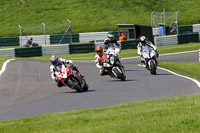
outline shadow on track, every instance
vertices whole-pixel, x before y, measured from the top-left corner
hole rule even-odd
[[[90,90],[82,92],[78,92],[74,90],[75,91],[71,90],[63,93],[81,93],[79,94],[84,93],[88,93],[93,92],[98,90]]]
[[[133,81],[137,81],[139,80],[127,79],[124,81],[119,80],[121,79],[115,79],[113,80],[109,80],[105,82],[128,82]]]

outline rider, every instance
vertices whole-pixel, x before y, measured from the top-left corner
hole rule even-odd
[[[57,82],[57,86],[60,87],[64,86],[63,85],[61,81],[57,79],[57,76],[55,72],[60,72],[62,68],[62,66],[63,62],[65,66],[71,68],[71,69],[76,71],[79,72],[79,71],[76,66],[74,66],[72,61],[71,60],[67,60],[62,58],[58,58],[58,56],[56,55],[52,55],[50,59],[50,61],[52,65],[50,66],[50,70],[52,79],[56,81]],[[80,74],[82,77],[82,78],[84,77],[83,74],[80,73]]]
[[[114,35],[110,34],[108,34],[108,39],[107,37],[104,41],[104,48],[107,49],[108,49],[109,46],[113,46],[114,47],[113,45],[115,44],[118,48],[120,48],[120,44],[118,43],[116,39],[114,39]]]
[[[117,48],[121,49],[121,47],[119,43],[118,43],[116,39],[114,39],[114,35],[110,34],[108,34],[108,39],[107,37],[104,41],[104,46],[105,52],[106,52],[109,46],[115,47],[116,45],[117,47]],[[119,51],[117,58],[117,59],[120,63],[121,65],[120,59],[119,61],[120,56],[120,52]]]
[[[28,39],[27,43],[23,46],[27,47],[30,47],[33,43],[33,38],[31,37],[32,38]]]
[[[102,62],[103,58],[102,57],[104,53],[103,48],[102,46],[97,46],[96,49],[96,54],[95,59],[96,67],[99,68],[100,68],[100,74],[101,76],[109,74],[106,72],[105,73],[105,68],[103,67],[103,63]]]
[[[157,52],[157,48],[151,43],[153,42],[148,41],[145,36],[141,36],[140,38],[140,42],[137,46],[138,50],[137,52],[139,56],[140,55],[141,62],[144,63],[144,60],[142,52],[143,52],[143,48],[146,46],[148,46],[152,48]],[[157,56],[158,58],[158,53]]]

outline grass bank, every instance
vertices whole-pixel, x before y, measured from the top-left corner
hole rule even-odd
[[[158,11],[162,12],[164,7],[166,12],[170,12],[168,13],[179,11],[178,17],[178,21],[179,25],[188,25],[198,23],[200,20],[200,7],[199,9],[200,1],[198,0],[172,0],[164,0],[160,1],[156,0],[147,1],[139,0],[115,0],[111,2],[108,0],[88,0],[90,1],[82,0],[75,0],[71,1],[67,0],[52,0],[54,1],[46,0],[24,0],[25,4],[23,5],[20,0],[8,0],[10,1],[1,0],[0,3],[1,6],[0,11],[1,12],[0,17],[1,18],[0,25],[1,29],[0,36],[19,36],[19,29],[18,25],[21,25],[23,29],[23,34],[27,35],[29,34],[34,35],[43,34],[43,27],[42,23],[46,23],[46,34],[54,34],[63,33],[66,31],[68,24],[66,19],[69,19],[72,23],[72,31],[75,33],[85,32],[104,31],[117,30],[116,24],[132,24],[147,25],[151,25],[151,15],[152,11]],[[171,24],[175,17],[174,13],[168,23],[167,18],[165,23]],[[160,23],[160,20],[161,19],[157,19],[156,23]]]
[[[0,128],[1,132],[9,133],[13,132],[18,133],[26,132],[31,133],[39,132],[52,133],[68,133],[66,132],[75,133],[98,133],[102,132],[109,133],[147,133],[151,132],[156,133],[169,133],[167,132],[176,133],[199,133],[200,129],[200,95],[193,95],[191,96],[187,96],[165,99],[149,101],[145,101],[141,102],[104,108],[83,110],[52,114],[45,115],[19,119],[6,121],[0,121]]]

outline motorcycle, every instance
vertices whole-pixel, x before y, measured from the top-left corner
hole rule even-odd
[[[66,67],[63,63],[61,71],[56,73],[57,77],[57,79],[61,81],[62,82],[64,86],[68,86],[68,87],[77,91],[78,92],[82,92],[87,91],[89,87],[88,86],[85,80],[80,74],[80,73],[74,70],[73,71],[70,67]]]
[[[120,49],[118,48],[113,47],[109,47],[105,53],[104,53],[102,57],[103,61],[102,59],[103,66],[108,73],[111,77],[116,77],[114,78],[121,79],[123,82],[126,78],[125,72],[124,68],[119,60],[119,55]]]
[[[38,43],[32,43],[31,45],[27,44],[24,45],[24,47],[30,47],[39,46]]]
[[[142,54],[144,59],[144,63],[147,69],[148,70],[149,70],[151,74],[156,75],[157,63],[157,59],[156,61],[157,57],[158,54],[157,53],[157,51],[156,51],[152,48],[146,46],[146,47],[143,48],[143,53]]]
[[[26,47],[30,47],[39,46],[39,44],[38,43],[34,43],[31,41],[26,37],[27,39],[27,41],[25,45],[23,46]]]

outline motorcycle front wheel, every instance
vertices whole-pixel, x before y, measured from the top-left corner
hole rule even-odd
[[[123,81],[125,81],[126,77],[124,73],[123,72],[118,70],[116,66],[113,70],[115,74],[114,75],[118,76],[116,77],[122,80]],[[120,69],[120,68],[119,67],[119,69]]]
[[[152,75],[156,75],[156,69],[155,65],[153,61],[150,61],[150,65],[151,67],[150,71]]]
[[[89,88],[86,82],[85,83],[83,89],[83,91],[88,91],[88,87]]]

